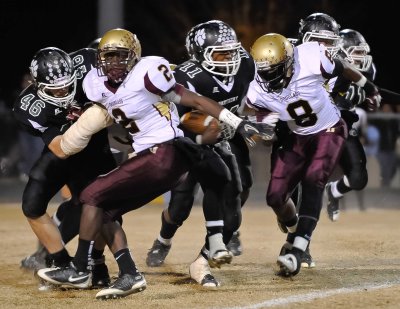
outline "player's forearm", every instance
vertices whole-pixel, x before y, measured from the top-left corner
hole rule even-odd
[[[112,119],[106,110],[95,105],[86,110],[74,124],[61,136],[55,138],[52,142],[53,146],[49,149],[57,156],[64,159],[79,152],[86,147],[93,135],[103,129],[112,124]]]
[[[64,159],[68,157],[61,148],[61,141],[62,135],[59,135],[55,137],[48,146],[48,147],[53,153],[53,154],[62,159]]]

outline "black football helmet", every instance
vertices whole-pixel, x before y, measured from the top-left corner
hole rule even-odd
[[[204,69],[214,75],[225,76],[233,76],[238,72],[241,61],[240,50],[241,44],[237,39],[235,31],[227,24],[219,20],[213,20],[197,25],[189,31],[186,37],[186,48],[190,58],[197,61],[202,65]],[[215,61],[213,58],[213,52],[229,52],[231,59],[227,61]]]
[[[34,55],[29,68],[33,81],[37,88],[37,93],[39,97],[47,102],[62,108],[67,108],[73,100],[76,92],[76,85],[77,81],[76,74],[72,60],[68,54],[62,50],[54,47],[49,47],[40,50]]]
[[[341,39],[339,34],[340,26],[335,19],[328,15],[324,13],[314,13],[303,19],[300,21],[299,36],[299,42],[317,41],[324,44],[333,57],[340,49],[340,43]]]
[[[258,38],[253,44],[250,49],[250,53],[256,64],[257,72],[256,81],[265,92],[280,92],[285,87],[293,72],[294,48],[287,38],[277,33],[269,33]]]
[[[194,42],[194,37],[196,30],[199,25],[197,25],[190,29],[186,36],[185,42],[185,46],[189,57],[191,60],[196,60],[193,48]]]
[[[107,76],[110,81],[114,83],[121,83],[136,64],[141,58],[141,45],[136,35],[127,30],[116,28],[105,33],[101,39],[98,46],[98,52],[97,67],[99,76]]]
[[[361,33],[355,30],[351,29],[345,29],[339,32],[342,39],[341,45],[341,49],[344,55],[346,60],[353,64],[359,71],[365,72],[369,70],[372,64],[372,56],[368,54],[370,53],[370,49],[369,45]]]

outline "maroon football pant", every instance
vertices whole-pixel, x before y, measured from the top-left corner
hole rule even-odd
[[[118,167],[109,173],[99,177],[84,190],[81,195],[81,201],[85,204],[99,207],[104,210],[104,222],[109,222],[130,211],[138,208],[148,203],[158,196],[168,191],[174,187],[185,177],[190,165],[186,156],[179,151],[173,143],[165,143],[158,146],[141,152],[136,156],[127,160]]]
[[[316,134],[308,135],[303,135],[291,134],[286,141],[282,141],[282,147],[273,155],[271,177],[268,188],[267,195],[267,204],[273,208],[279,207],[285,203],[296,186],[300,182],[313,185],[319,188],[323,189],[326,184],[336,165],[341,154],[347,133],[346,127],[343,121],[339,121],[334,127]]]

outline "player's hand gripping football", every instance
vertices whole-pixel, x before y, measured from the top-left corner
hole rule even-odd
[[[207,126],[205,130],[202,134],[202,144],[214,144],[218,142],[220,138],[221,132],[221,130],[217,122],[215,123],[211,123]]]
[[[274,127],[269,125],[265,123],[256,122],[252,122],[248,120],[243,120],[239,125],[237,128],[237,132],[238,132],[244,137],[248,144],[253,148],[256,144],[255,140],[252,138],[256,135],[260,136],[262,139],[268,141],[268,140],[272,140],[274,137]]]

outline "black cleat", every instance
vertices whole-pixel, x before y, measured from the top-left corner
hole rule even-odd
[[[134,293],[137,293],[145,290],[147,285],[144,276],[139,272],[134,275],[130,274],[124,274],[119,277],[113,284],[108,287],[103,289],[96,294],[96,299],[103,299],[101,300],[114,299],[124,297]]]
[[[46,258],[48,254],[47,250],[42,246],[40,245],[37,251],[35,252],[31,255],[26,257],[22,260],[21,259],[20,268],[24,270],[36,272],[40,269],[45,268],[49,266],[46,262]]]
[[[309,247],[308,246],[305,252],[304,251],[301,257],[301,267],[306,268],[314,268],[316,265],[310,253]]]
[[[85,289],[90,287],[92,274],[91,276],[90,271],[86,271],[82,272],[78,271],[73,263],[74,262],[70,262],[68,266],[64,267],[57,267],[40,269],[37,273],[38,276],[44,280],[51,283],[55,285],[65,286],[69,286],[77,288]]]
[[[157,267],[161,266],[164,262],[164,261],[170,250],[171,246],[172,245],[168,246],[163,244],[157,239],[156,239],[153,244],[152,248],[150,248],[148,253],[147,255],[146,262],[147,266],[152,267]]]
[[[233,233],[232,237],[228,244],[226,245],[227,249],[235,256],[238,256],[242,254],[242,249],[241,242],[239,238],[240,234],[239,232],[234,232],[236,233]]]
[[[301,256],[302,252],[300,249],[294,248],[290,250],[289,251],[289,252],[284,255],[280,255],[277,260],[277,263],[280,268],[280,269],[277,274],[278,276],[285,277],[290,277],[294,276],[298,274],[301,268]]]

